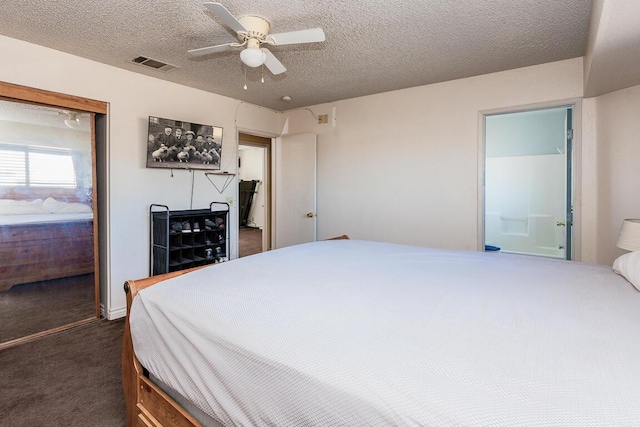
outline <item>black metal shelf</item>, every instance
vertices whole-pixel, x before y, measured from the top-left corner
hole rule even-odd
[[[168,206],[155,204],[150,205],[150,272],[151,276],[193,267],[197,265],[204,265],[229,260],[228,232],[229,204],[221,202],[211,202],[209,209],[181,210],[171,211]],[[199,231],[193,231],[195,222],[200,227]]]

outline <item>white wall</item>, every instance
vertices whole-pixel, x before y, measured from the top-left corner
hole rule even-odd
[[[575,131],[580,133],[580,151],[579,156],[574,156],[574,160],[579,157],[579,162],[580,169],[576,172],[580,175],[581,185],[581,191],[574,193],[574,197],[580,201],[581,210],[574,210],[574,223],[580,227],[581,245],[580,243],[581,262],[598,263],[597,253],[598,249],[597,235],[598,227],[598,196],[597,192],[598,184],[597,162],[596,107],[596,98],[582,99],[581,108],[582,123],[580,127],[576,127]],[[574,139],[574,154],[578,151]],[[582,216],[583,211],[586,215]]]
[[[597,216],[594,257],[596,262],[603,264],[611,264],[616,257],[626,252],[615,246],[623,218],[640,218],[640,85],[601,96],[595,99],[596,123],[596,137],[595,152],[591,154],[595,167],[593,173],[596,177],[594,191],[597,202],[594,207],[597,212]]]
[[[264,175],[265,155],[265,149],[261,147],[245,146],[241,146],[239,153],[241,164],[238,175],[240,180],[250,181],[255,180],[260,181],[257,185],[256,192],[254,195],[251,208],[248,217],[249,221],[247,225],[263,228],[265,224],[265,217],[264,212],[265,202],[264,197],[265,189],[263,179]]]
[[[485,127],[486,141],[485,147],[486,157],[496,157],[530,155],[557,154],[565,150],[566,138],[566,108],[555,108],[508,114],[487,115]]]
[[[559,153],[542,155],[486,158],[485,175],[485,243],[502,248],[502,252],[508,252],[565,258],[564,246],[566,238],[563,227],[558,227],[555,222],[565,220],[565,157]]]
[[[331,106],[336,105],[336,128],[329,124],[318,125],[310,112],[303,109],[285,112],[288,134],[314,132],[318,133],[318,235],[319,239],[346,233],[353,238],[404,243],[452,249],[473,250],[478,249],[478,176],[479,112],[490,110],[580,97],[582,92],[582,59],[575,59],[336,102],[309,107],[316,114],[331,114]]]
[[[0,36],[0,49],[8,60],[0,62],[0,80],[7,82],[109,102],[108,144],[109,156],[108,170],[110,175],[108,195],[102,194],[108,204],[108,217],[99,219],[109,223],[109,235],[100,237],[108,239],[107,291],[102,303],[109,319],[125,315],[125,297],[122,286],[125,280],[149,276],[149,231],[148,209],[151,203],[167,204],[171,209],[187,209],[191,207],[191,173],[187,171],[171,171],[145,168],[145,147],[149,115],[224,127],[222,169],[235,174],[237,167],[237,129],[251,130],[254,134],[277,135],[281,127],[281,115],[270,110],[254,106],[232,99],[134,73],[6,37]],[[208,207],[210,201],[224,201],[228,196],[237,199],[237,178],[223,194],[219,194],[201,171],[195,174],[193,208]],[[230,227],[233,242],[237,242],[237,210],[234,205],[231,213],[232,219]],[[237,244],[231,247],[231,256],[237,256]]]
[[[89,153],[91,149],[91,136],[90,132],[80,130],[66,129],[58,127],[42,126],[17,122],[0,120],[0,127],[1,143],[25,144],[27,135],[30,144],[42,147],[62,148]]]

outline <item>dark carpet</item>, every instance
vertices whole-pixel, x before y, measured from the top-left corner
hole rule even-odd
[[[4,342],[86,319],[96,317],[94,282],[94,274],[87,274],[67,278],[37,282],[13,286],[9,290],[0,292],[0,342]]]
[[[126,425],[126,413],[122,388],[120,367],[122,338],[124,329],[124,319],[114,321],[101,320],[1,350],[0,355],[0,426],[7,427],[61,426],[68,427],[121,427]]]
[[[239,229],[239,257],[242,257],[262,252],[262,230],[259,228],[248,227],[244,227]]]

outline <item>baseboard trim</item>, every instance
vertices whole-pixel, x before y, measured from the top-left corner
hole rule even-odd
[[[126,317],[126,307],[121,307],[119,308],[113,309],[108,311],[104,317],[108,319],[109,320],[114,320]],[[101,308],[101,312],[105,311],[102,306]]]

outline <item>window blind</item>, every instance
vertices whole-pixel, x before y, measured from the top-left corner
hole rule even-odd
[[[0,149],[0,185],[10,185],[15,186],[26,185],[27,181],[26,168],[26,152],[22,151],[6,149]]]
[[[58,152],[51,150],[28,147],[20,147],[18,148],[0,148],[0,185],[13,186],[26,186],[75,188],[77,184],[76,175],[71,152],[66,150]]]

